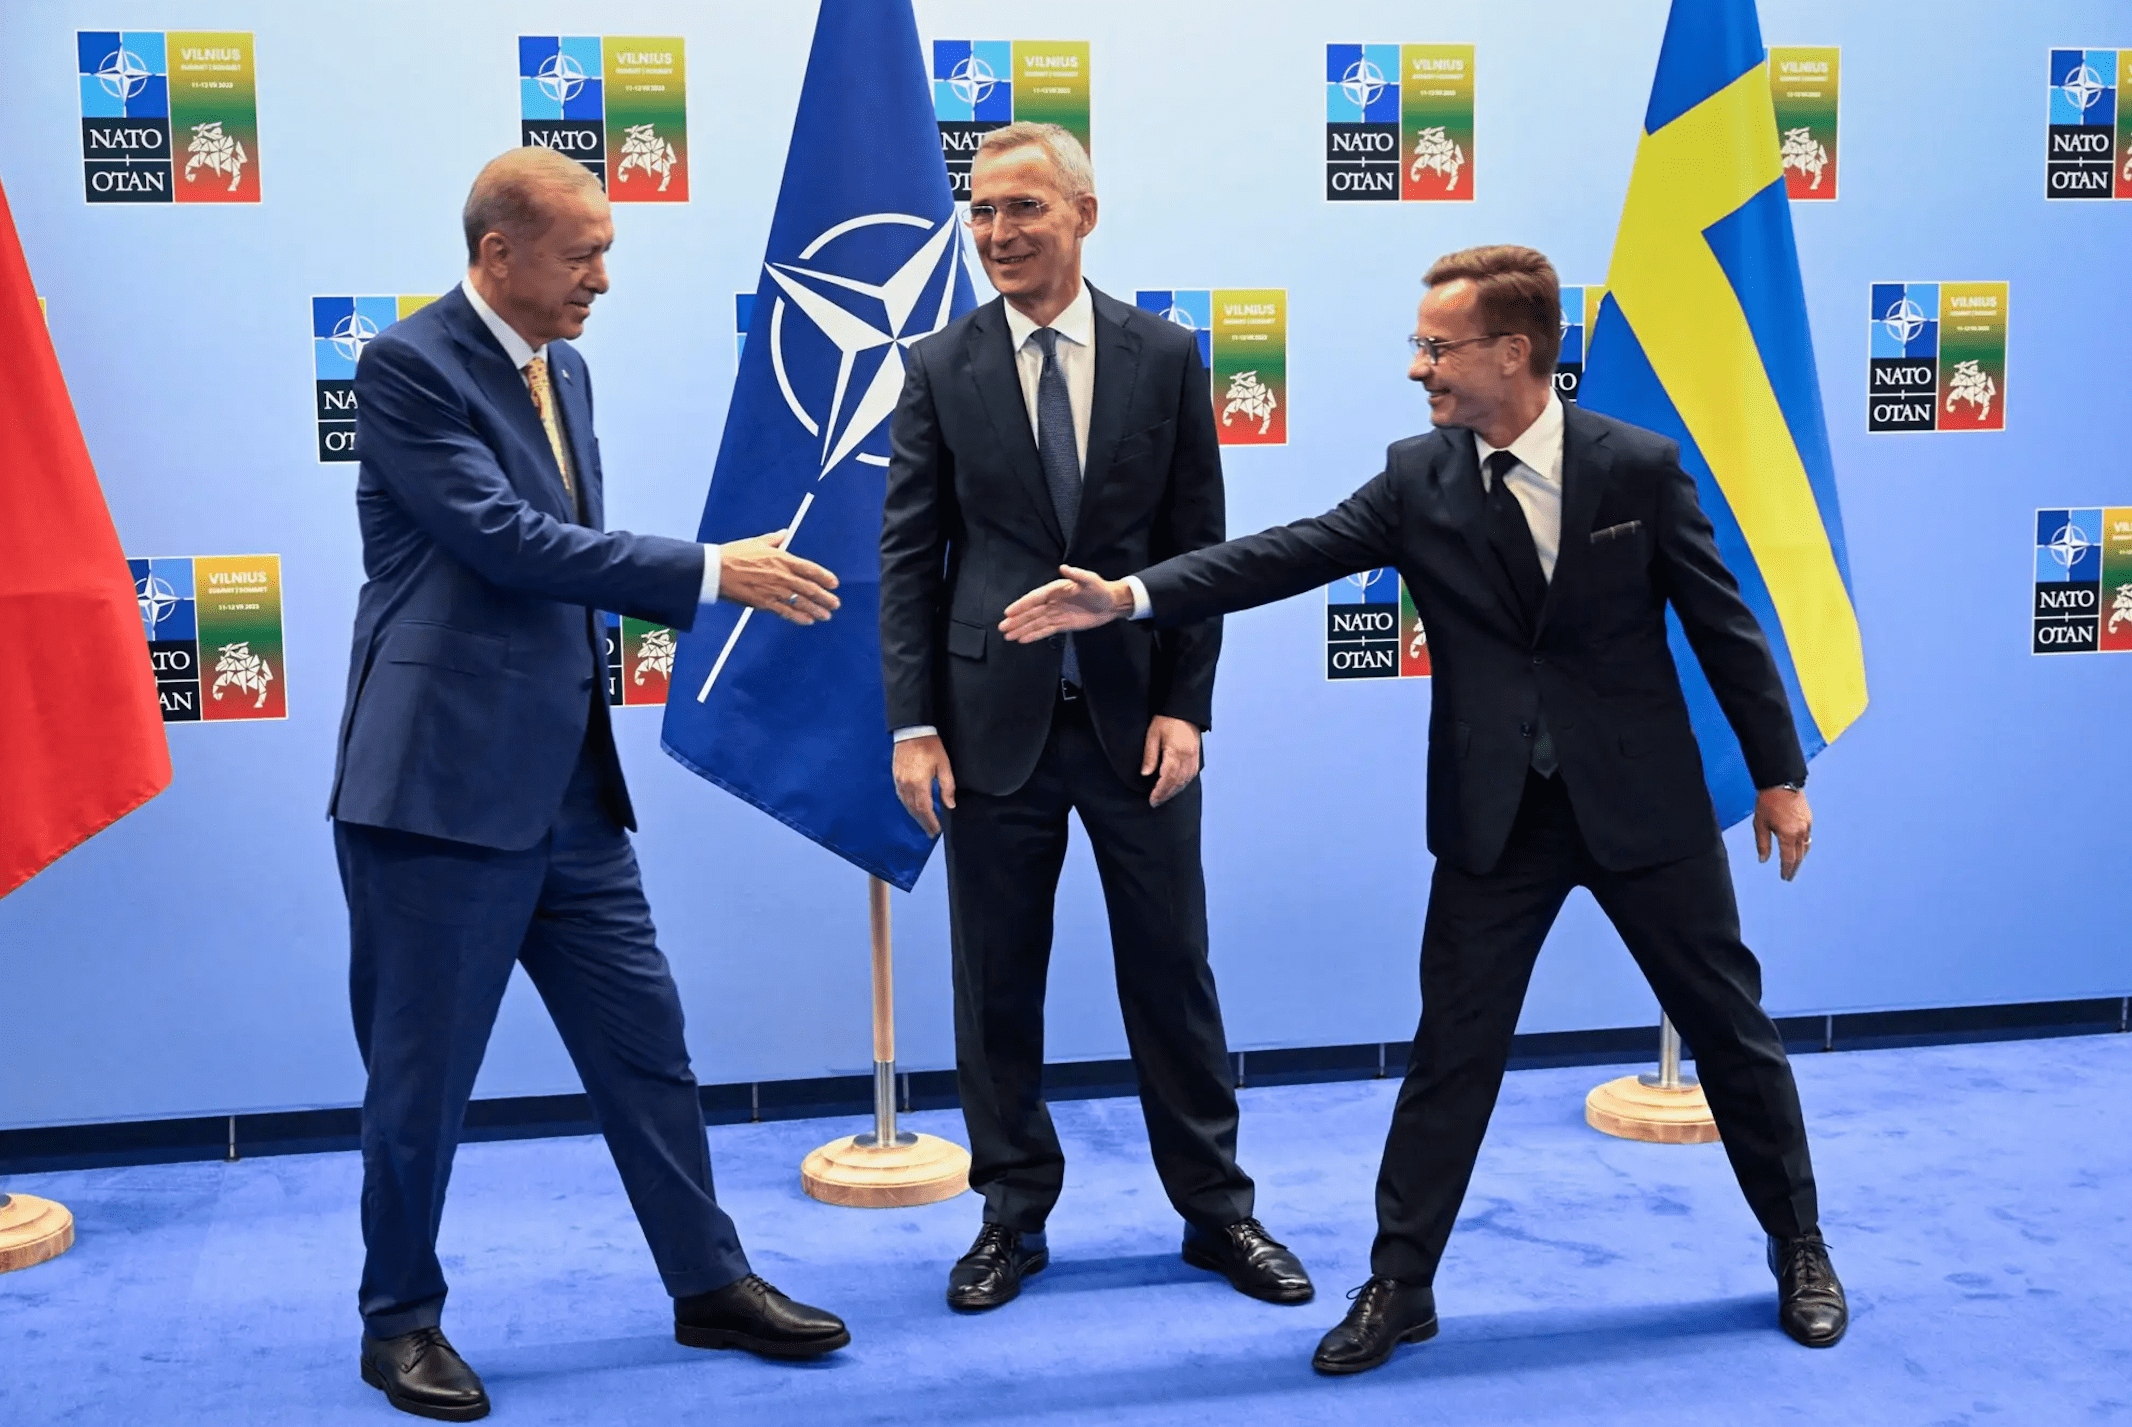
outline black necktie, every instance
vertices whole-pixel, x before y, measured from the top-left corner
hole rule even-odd
[[[1038,346],[1043,358],[1037,389],[1037,441],[1039,458],[1063,536],[1069,549],[1075,532],[1082,482],[1073,414],[1068,390],[1055,353],[1060,334],[1049,327],[1034,330],[1029,340]],[[1081,676],[1072,636],[1065,637],[1061,677],[1068,682],[1078,684]]]
[[[1522,506],[1508,485],[1509,474],[1520,462],[1508,449],[1492,453],[1486,462],[1489,475],[1486,522],[1490,543],[1515,588],[1528,628],[1536,632],[1546,597],[1548,582]],[[1532,768],[1544,777],[1552,777],[1559,766],[1543,708],[1529,731],[1533,739],[1530,761]]]

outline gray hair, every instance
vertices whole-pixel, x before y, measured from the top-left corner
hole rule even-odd
[[[484,166],[475,180],[463,210],[462,220],[470,265],[479,262],[482,238],[489,232],[500,232],[515,242],[525,242],[546,229],[551,218],[545,201],[557,191],[600,190],[600,180],[582,162],[537,145],[508,150]]]
[[[1062,196],[1070,200],[1093,193],[1095,188],[1092,166],[1086,150],[1071,132],[1056,123],[1017,121],[986,133],[979,146],[977,157],[1034,145],[1042,148],[1052,163]]]

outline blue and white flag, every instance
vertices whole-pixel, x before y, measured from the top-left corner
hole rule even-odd
[[[736,384],[699,532],[710,543],[792,528],[788,549],[835,572],[842,606],[830,622],[804,627],[720,603],[680,638],[661,742],[668,753],[693,771],[887,882],[909,891],[931,852],[931,840],[904,810],[894,791],[878,642],[879,544],[890,422],[903,383],[904,349],[973,307],[974,301],[911,0],[823,0]]]

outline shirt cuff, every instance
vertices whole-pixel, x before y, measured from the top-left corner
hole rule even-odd
[[[893,741],[898,743],[912,739],[928,736],[937,736],[938,731],[935,726],[925,725],[916,725],[893,730]]]
[[[1144,584],[1137,575],[1127,575],[1124,579],[1133,596],[1133,611],[1130,617],[1134,620],[1143,620],[1151,617],[1151,604],[1148,592]]]
[[[721,558],[719,546],[704,543],[704,570],[698,604],[709,604],[718,600],[721,577]]]

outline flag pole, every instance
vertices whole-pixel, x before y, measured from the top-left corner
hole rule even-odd
[[[1669,1017],[1661,1017],[1659,1070],[1612,1080],[1593,1089],[1586,1099],[1586,1120],[1593,1128],[1618,1137],[1654,1143],[1692,1144],[1713,1142],[1720,1138],[1702,1089],[1694,1076],[1681,1072],[1681,1040]]]
[[[0,1194],[0,1273],[26,1268],[53,1258],[67,1251],[74,1243],[74,1223],[70,1212],[58,1203],[27,1194]]]
[[[934,1136],[898,1130],[896,1121],[894,1012],[889,887],[881,878],[869,877],[869,905],[874,1076],[874,1130],[841,1138],[810,1153],[801,1165],[804,1192],[823,1202],[849,1207],[884,1208],[928,1204],[956,1196],[968,1188],[969,1154],[958,1145]]]

